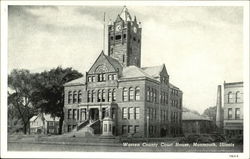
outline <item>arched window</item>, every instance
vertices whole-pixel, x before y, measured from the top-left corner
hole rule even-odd
[[[70,90],[68,93],[68,103],[69,105],[72,101],[72,92]]]
[[[233,103],[233,96],[232,92],[229,92],[228,95],[228,103]]]
[[[236,103],[240,102],[240,92],[238,90],[236,93]]]
[[[77,93],[78,92],[74,91],[73,96],[73,103],[76,103],[77,101]]]
[[[106,93],[105,95],[105,90],[102,90],[102,102],[105,102],[106,95],[105,97]]]
[[[108,91],[108,102],[111,102],[112,100],[112,93],[110,89]]]
[[[136,102],[138,100],[140,100],[140,89],[141,88],[137,87],[135,89],[135,98]]]
[[[134,100],[134,90],[131,86],[131,88],[129,88],[129,100]]]
[[[127,88],[123,88],[123,101],[128,101],[128,92]]]
[[[113,89],[112,94],[112,101],[116,101],[116,89]]]
[[[97,101],[100,102],[101,102],[102,96],[102,91],[100,90],[98,90],[98,96]]]
[[[80,89],[78,92],[78,103],[81,103],[82,101],[82,93]]]

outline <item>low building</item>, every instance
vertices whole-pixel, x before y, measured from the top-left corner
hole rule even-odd
[[[182,113],[182,127],[183,133],[184,135],[195,134],[206,134],[213,133],[215,129],[215,125],[213,121],[207,117],[203,116],[200,115],[189,111],[186,111]]]
[[[33,134],[58,134],[59,130],[59,118],[57,117],[51,117],[51,115],[43,113],[39,113],[38,115],[34,116],[30,119],[30,133]]]
[[[243,82],[238,82],[228,83],[224,82],[224,126],[223,124],[224,134],[231,136],[240,135],[244,134],[243,133]]]

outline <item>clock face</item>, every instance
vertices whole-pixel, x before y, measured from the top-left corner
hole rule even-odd
[[[137,32],[137,28],[135,26],[133,29],[135,33]]]
[[[120,31],[121,29],[121,25],[117,25],[116,27],[116,31]]]

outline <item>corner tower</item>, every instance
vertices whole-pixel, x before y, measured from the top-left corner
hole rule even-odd
[[[140,21],[138,24],[135,16],[132,21],[131,15],[126,7],[124,7],[122,11],[117,17],[115,21],[109,23],[108,28],[108,56],[118,60],[123,67],[134,65],[138,67],[141,67],[141,30]]]

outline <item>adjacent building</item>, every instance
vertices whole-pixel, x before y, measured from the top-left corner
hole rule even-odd
[[[227,135],[232,136],[241,134],[242,136],[243,132],[243,82],[238,82],[228,83],[224,82],[224,121],[223,119],[224,125],[223,124],[224,133]]]
[[[183,133],[184,135],[195,134],[206,134],[213,133],[215,130],[215,125],[213,121],[207,117],[201,115],[188,111],[184,111],[182,114],[182,127]]]
[[[39,113],[38,115],[33,116],[30,120],[30,133],[33,134],[58,134],[59,132],[59,118],[57,117],[51,117],[51,115],[43,113]]]
[[[158,66],[148,67],[141,67],[141,42],[142,29],[135,16],[133,19],[125,6],[121,13],[117,16],[116,20],[109,23],[108,28],[108,52],[106,56],[102,51],[96,60],[83,77],[69,82],[64,85],[65,96],[64,115],[64,132],[79,131],[85,129],[96,134],[126,136],[131,135],[141,137],[160,137],[170,135],[180,135],[182,132],[182,97],[183,93],[180,89],[169,82],[170,77],[164,64]]]

